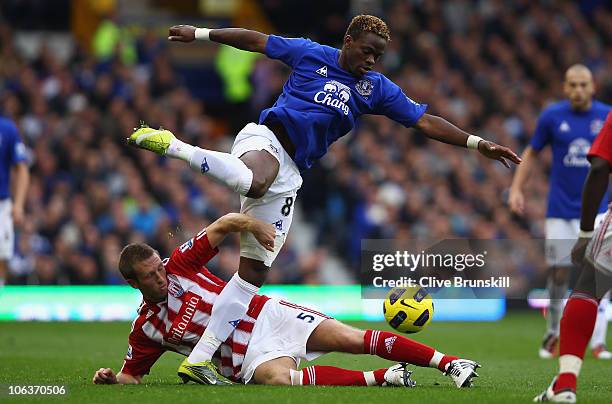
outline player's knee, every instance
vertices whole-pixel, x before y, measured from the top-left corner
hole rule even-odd
[[[355,331],[351,332],[349,337],[350,339],[350,344],[351,348],[350,353],[356,354],[360,354],[364,352],[364,335],[363,331],[359,330],[353,330]]]
[[[248,193],[247,192],[247,197],[251,198],[256,199],[262,198],[267,192],[271,184],[271,183],[264,178],[256,176],[253,176],[252,183]]]
[[[341,351],[354,354],[359,354],[363,353],[364,347],[364,331],[356,329],[346,326],[342,328],[342,332],[336,334],[336,345],[343,349],[338,349]]]
[[[268,372],[263,376],[262,384],[269,385],[291,385],[290,370],[285,368],[283,369],[275,369]]]

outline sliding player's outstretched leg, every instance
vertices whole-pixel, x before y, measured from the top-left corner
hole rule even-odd
[[[369,354],[393,361],[410,364],[422,367],[430,367],[435,368],[451,378],[455,385],[459,388],[471,386],[473,378],[479,377],[475,370],[481,366],[476,362],[441,353],[434,348],[423,344],[400,335],[385,331],[375,330],[362,330],[356,329],[331,319],[321,323],[309,337],[307,347],[309,351],[318,351],[329,352],[333,351],[360,354]]]

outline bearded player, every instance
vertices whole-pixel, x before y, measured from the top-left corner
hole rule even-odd
[[[539,152],[547,145],[551,146],[553,156],[546,222],[546,258],[549,269],[547,287],[549,295],[549,309],[547,315],[547,328],[539,353],[540,358],[553,358],[557,348],[559,332],[559,323],[563,309],[563,303],[568,290],[571,264],[569,253],[571,247],[579,235],[580,219],[581,192],[590,167],[586,154],[599,132],[611,106],[593,99],[595,88],[590,70],[585,65],[573,65],[566,72],[563,87],[567,99],[550,105],[541,114],[534,136],[522,156],[523,163],[516,170],[509,197],[509,204],[512,211],[520,215],[524,213],[525,198],[522,190]],[[609,302],[608,293],[601,300],[598,318],[591,343],[592,354],[599,359],[611,359],[612,355],[606,348],[607,319],[605,311]],[[595,223],[600,223],[607,208],[608,200],[607,194],[601,201]]]
[[[430,347],[404,337],[385,331],[355,329],[311,309],[255,294],[248,303],[248,309],[235,329],[215,353],[213,359],[223,375],[234,381],[287,385],[387,385],[412,387],[411,372],[406,369],[406,362],[421,366],[437,368],[452,378],[457,387],[469,387],[479,365],[474,362],[443,354]],[[94,375],[93,382],[101,384],[138,384],[165,351],[173,351],[188,356],[206,329],[213,308],[220,304],[218,296],[227,284],[209,272],[204,265],[218,253],[217,245],[231,232],[248,232],[267,249],[272,249],[267,243],[275,238],[275,227],[246,215],[233,213],[222,217],[175,250],[168,259],[162,260],[154,249],[145,244],[130,244],[120,253],[119,270],[130,285],[142,292],[144,300],[133,323],[129,338],[129,345],[122,369],[116,376],[111,368],[100,368]],[[402,363],[386,368],[366,372],[316,365],[297,371],[300,359],[311,360],[332,351],[360,354],[370,354]],[[222,385],[232,384],[224,376],[206,380],[199,367],[187,365],[179,367],[179,376],[185,381]]]
[[[234,329],[248,308],[248,303],[265,281],[267,271],[283,244],[291,224],[296,194],[302,183],[300,174],[325,154],[332,143],[353,129],[356,121],[363,114],[384,115],[407,127],[416,127],[431,139],[458,146],[477,150],[482,154],[509,167],[507,159],[517,164],[521,160],[511,150],[462,131],[442,118],[425,113],[427,106],[409,99],[399,87],[383,75],[371,69],[383,54],[390,39],[389,29],[382,20],[374,16],[360,15],[351,21],[344,38],[342,49],[331,48],[303,38],[286,38],[244,29],[208,29],[182,25],[171,27],[169,41],[191,42],[197,39],[217,42],[244,50],[262,53],[271,58],[280,60],[294,69],[274,106],[261,112],[258,124],[250,123],[237,135],[230,154],[199,148],[179,141],[170,131],[141,127],[128,139],[128,143],[169,157],[183,159],[195,170],[224,184],[241,195],[241,212],[275,225],[277,232],[272,250],[263,249],[249,233],[241,233],[239,269],[219,297],[220,304],[213,310],[211,320],[203,337],[187,359],[190,364],[200,366],[203,372],[216,373],[211,361],[213,354]]]
[[[559,372],[546,391],[535,397],[534,401],[547,401],[572,403],[576,401],[577,379],[579,375],[587,345],[592,335],[597,316],[599,299],[612,285],[612,210],[609,208],[601,224],[594,230],[594,225],[601,201],[607,191],[612,165],[612,112],[607,117],[603,127],[588,154],[591,165],[583,190],[580,225],[580,236],[572,251],[572,261],[581,271],[574,289],[565,307],[560,325],[560,341]]]

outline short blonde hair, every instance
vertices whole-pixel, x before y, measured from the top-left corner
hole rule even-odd
[[[348,27],[345,35],[350,35],[354,39],[358,39],[363,32],[371,32],[383,38],[388,42],[391,41],[390,32],[385,22],[381,19],[372,15],[358,15],[353,18]]]

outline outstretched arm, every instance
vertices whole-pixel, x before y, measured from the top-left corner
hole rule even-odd
[[[192,42],[196,39],[204,39],[224,44],[243,50],[254,52],[265,53],[265,49],[269,35],[256,31],[239,28],[228,28],[214,29],[198,28],[188,25],[177,25],[169,28],[169,35],[168,39],[171,41],[188,42]]]
[[[518,166],[514,175],[510,191],[509,200],[509,205],[512,212],[521,215],[524,213],[524,202],[523,187],[529,176],[534,162],[537,156],[538,152],[530,146],[527,146],[521,157],[522,163]]]
[[[140,384],[142,380],[142,376],[133,376],[119,372],[116,376],[111,368],[101,368],[94,374],[93,381],[94,384]]]
[[[274,251],[275,227],[271,224],[269,224],[244,214],[236,213],[229,213],[218,219],[206,228],[206,233],[210,244],[213,248],[220,244],[227,235],[234,232],[251,232],[262,246],[270,251]]]
[[[444,119],[440,117],[424,113],[414,126],[420,130],[427,136],[432,139],[445,143],[465,147],[470,147],[468,140],[472,135],[460,129]],[[480,153],[489,158],[502,162],[509,169],[509,165],[506,159],[518,164],[522,161],[511,149],[473,136],[473,139],[477,139],[478,141],[473,148],[477,148]]]

